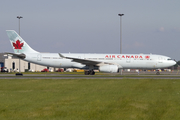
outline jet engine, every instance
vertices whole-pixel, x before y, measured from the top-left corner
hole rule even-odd
[[[99,69],[99,71],[104,72],[117,73],[118,71],[118,66],[116,65],[103,65],[105,66],[100,66]]]

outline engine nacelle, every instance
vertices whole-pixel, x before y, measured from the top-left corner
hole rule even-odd
[[[99,71],[104,72],[117,73],[118,71],[118,66],[116,65],[103,65],[105,66],[100,66],[99,69]]]

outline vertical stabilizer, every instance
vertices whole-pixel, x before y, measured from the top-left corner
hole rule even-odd
[[[11,44],[13,48],[14,52],[14,53],[18,54],[19,53],[38,53],[38,52],[32,49],[19,35],[13,30],[6,30],[8,36]]]

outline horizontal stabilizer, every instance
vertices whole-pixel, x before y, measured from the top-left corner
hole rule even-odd
[[[22,53],[20,54],[10,53],[6,53],[4,54],[9,54],[22,59],[26,58],[26,55]]]

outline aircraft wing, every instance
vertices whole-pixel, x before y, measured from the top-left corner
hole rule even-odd
[[[72,61],[76,62],[87,65],[93,65],[100,66],[102,64],[111,64],[112,66],[112,63],[105,62],[92,60],[86,59],[74,58],[70,57],[66,57],[59,53],[59,56],[63,58],[70,59],[72,59]]]

